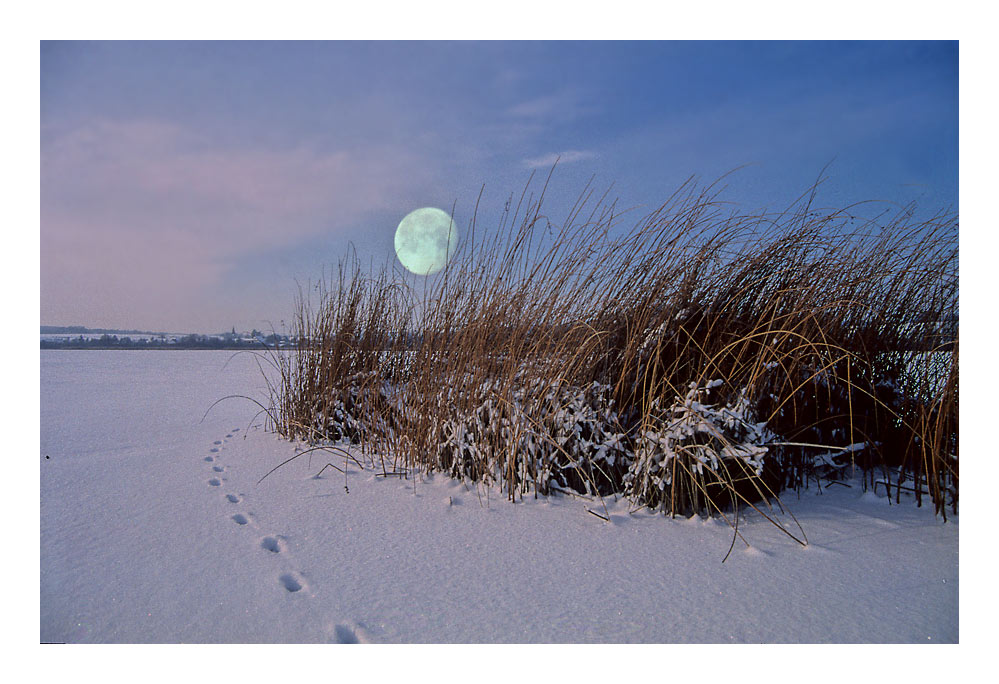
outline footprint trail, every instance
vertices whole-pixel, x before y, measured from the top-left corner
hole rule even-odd
[[[274,560],[268,561],[276,564],[275,571],[276,583],[279,588],[289,594],[306,596],[311,594],[303,589],[310,587],[303,573],[294,568],[294,560],[289,552],[285,537],[277,534],[264,534],[257,538],[257,553],[261,553]],[[227,471],[227,467],[221,459],[224,453],[228,442],[240,429],[235,427],[221,440],[215,440],[209,450],[210,454],[203,459],[211,465],[211,472],[218,475],[210,478],[207,483],[212,487],[222,488],[227,479],[220,476]],[[239,510],[245,503],[245,495],[241,493],[225,492],[224,499],[229,505],[240,505],[235,514],[230,513],[233,509],[229,508],[228,518],[241,528],[256,530],[262,532],[252,514]]]

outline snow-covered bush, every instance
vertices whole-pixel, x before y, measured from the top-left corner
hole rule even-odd
[[[756,419],[745,391],[733,401],[718,406],[707,402],[712,391],[724,384],[718,379],[702,386],[692,383],[687,394],[663,409],[657,398],[645,419],[628,428],[613,404],[611,387],[595,382],[583,389],[556,383],[515,388],[502,395],[496,386],[485,382],[475,389],[474,410],[453,414],[437,426],[435,466],[454,477],[499,484],[509,491],[570,491],[588,495],[620,493],[642,505],[672,513],[713,512],[739,502],[755,501],[775,494],[763,474],[774,433]]]
[[[677,397],[669,407],[661,408],[659,399],[655,399],[635,441],[635,457],[624,477],[625,493],[638,503],[673,514],[688,514],[705,510],[709,513],[737,500],[756,500],[772,494],[763,479],[765,460],[768,454],[767,444],[776,437],[767,428],[765,423],[756,421],[745,393],[741,392],[733,403],[718,406],[707,403],[711,390],[723,385],[723,380],[714,380],[702,386],[692,382],[685,397]]]
[[[309,441],[358,444],[368,441],[376,443],[391,437],[401,424],[405,411],[405,403],[395,386],[379,377],[375,372],[355,373],[346,379],[342,388],[337,391],[314,397],[308,414],[312,419],[308,425],[303,425],[303,431]]]
[[[456,477],[498,482],[523,492],[532,487],[542,495],[553,489],[605,494],[617,491],[631,456],[610,395],[611,387],[594,382],[588,388],[573,388],[562,384],[532,382],[505,392],[493,384],[485,383],[476,388],[472,411],[453,414],[438,427],[436,465]]]

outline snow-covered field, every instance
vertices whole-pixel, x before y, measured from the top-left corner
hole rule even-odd
[[[40,641],[45,642],[99,642],[570,643],[958,642],[958,518],[944,523],[925,507],[894,505],[870,492],[838,486],[784,497],[809,539],[805,549],[757,516],[745,516],[732,555],[723,563],[733,532],[721,520],[674,520],[630,508],[626,501],[593,502],[564,497],[509,503],[499,494],[442,477],[400,479],[348,462],[345,475],[324,464],[345,468],[345,459],[319,451],[301,456],[258,483],[265,474],[301,448],[265,431],[258,406],[240,398],[221,402],[200,422],[212,402],[231,393],[267,399],[262,378],[252,355],[204,351],[42,351],[40,381]]]

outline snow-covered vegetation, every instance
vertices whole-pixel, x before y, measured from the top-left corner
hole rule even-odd
[[[318,303],[302,299],[297,318],[297,351],[273,359],[282,376],[273,389],[272,421],[280,433],[321,445],[347,441],[379,455],[384,471],[419,469],[497,486],[511,500],[558,490],[585,495],[624,496],[634,504],[676,515],[721,515],[747,505],[769,513],[781,508],[780,495],[861,473],[865,488],[883,487],[897,497],[908,489],[945,519],[958,505],[957,217],[943,214],[916,222],[911,208],[863,222],[846,210],[819,210],[807,199],[778,214],[745,215],[726,209],[712,190],[687,185],[659,209],[625,230],[614,206],[588,205],[585,193],[561,225],[553,225],[542,211],[543,195],[507,205],[489,241],[469,242],[440,276],[421,285],[399,283],[398,274],[364,272],[353,262],[342,263],[336,281],[323,282]]]

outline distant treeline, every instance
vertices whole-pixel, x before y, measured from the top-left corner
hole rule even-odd
[[[193,334],[172,338],[159,337],[134,339],[129,336],[122,336],[105,334],[100,337],[87,338],[83,336],[55,340],[51,339],[41,339],[40,349],[171,349],[186,350],[193,349],[228,350],[261,349],[265,347],[289,347],[292,342],[287,336],[275,334],[247,338],[228,335],[217,336]]]
[[[91,329],[84,326],[46,326],[44,325],[40,327],[40,333],[44,335],[55,334],[80,334],[78,335],[91,334],[126,335],[136,335],[167,336],[166,332],[153,332],[137,330],[103,329]]]

